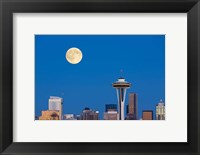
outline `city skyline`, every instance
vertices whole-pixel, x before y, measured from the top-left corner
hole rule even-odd
[[[100,111],[100,118],[103,119],[104,105],[107,104],[117,104],[116,92],[112,87],[112,83],[117,80],[121,76],[134,85],[126,93],[135,92],[138,94],[138,117],[141,118],[142,114],[141,109],[151,109],[155,112],[154,105],[161,99],[165,100],[165,70],[164,66],[165,62],[165,35],[35,35],[35,47],[36,51],[35,58],[36,65],[35,92],[35,114],[39,117],[41,110],[48,109],[47,103],[49,96],[59,96],[64,98],[63,111],[64,114],[68,114],[72,113],[77,114],[86,107]],[[83,59],[78,65],[71,65],[66,61],[65,56],[66,51],[72,47],[78,47],[83,53]],[[119,73],[121,69],[123,69],[123,73]],[[128,99],[126,96],[126,106]]]
[[[138,111],[138,104],[137,102],[138,98],[136,93],[129,93],[128,99],[129,101],[127,105],[124,106],[128,108],[125,111],[125,108],[121,109],[121,103],[115,104],[106,104],[105,106],[105,110],[103,114],[103,119],[99,119],[99,112],[98,110],[90,109],[89,107],[85,107],[80,114],[74,114],[72,113],[64,114],[62,109],[63,105],[63,98],[56,96],[50,96],[48,105],[48,109],[44,110],[41,111],[41,116],[36,116],[35,119],[38,120],[89,120],[165,120],[165,104],[162,99],[156,104],[155,103],[156,113],[156,119],[154,119],[153,109],[143,109],[142,112],[142,118],[137,119],[139,118],[137,117]],[[120,117],[122,109],[124,113],[125,112],[123,115],[123,119]]]

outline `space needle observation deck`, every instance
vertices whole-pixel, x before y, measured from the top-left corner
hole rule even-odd
[[[117,81],[112,84],[113,88],[115,88],[117,93],[118,105],[119,120],[124,120],[124,107],[126,94],[126,90],[131,87],[131,83],[130,83],[126,81],[125,80],[125,79],[121,77],[117,79],[119,80]]]

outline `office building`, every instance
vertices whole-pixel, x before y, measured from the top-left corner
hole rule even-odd
[[[59,111],[59,119],[62,119],[62,113],[63,99],[59,97],[51,96],[50,95],[49,104],[48,106],[50,107],[47,109],[51,110],[55,110]]]
[[[122,120],[124,120],[124,107],[126,94],[126,90],[129,88],[130,88],[131,85],[132,84],[124,80],[126,79],[123,78],[119,78],[118,81],[114,82],[112,85],[116,90],[117,94],[118,104],[118,108],[119,118],[117,119]]]
[[[115,104],[106,104],[105,107],[105,112],[112,111],[117,111],[117,105]]]
[[[60,114],[58,110],[48,110],[40,112],[43,114],[39,117],[39,120],[60,120],[59,116],[60,118]]]
[[[104,120],[118,120],[119,116],[118,117],[118,112],[116,111],[106,111],[108,112],[104,112]]]
[[[99,112],[98,111],[94,111],[89,108],[85,108],[82,112],[80,116],[80,119],[83,120],[98,120],[99,118]]]
[[[151,110],[144,110],[142,113],[142,120],[153,120],[153,111]]]
[[[137,120],[138,118],[138,98],[136,93],[129,93],[129,102],[127,108],[127,115],[126,119],[129,120]]]
[[[35,116],[35,120],[39,120],[39,116]]]
[[[162,98],[160,101],[156,106],[156,120],[165,120],[165,105],[163,101],[162,102]]]
[[[135,115],[133,114],[127,114],[125,120],[136,120],[135,117]]]
[[[126,116],[129,112],[129,105],[126,105]]]
[[[75,116],[73,115],[75,114],[64,114],[63,117],[64,120],[76,120]]]
[[[81,116],[80,115],[76,115],[76,119],[79,120],[81,120]]]
[[[106,104],[105,107],[104,118],[102,119],[107,120],[118,120],[119,116],[117,110],[117,105],[115,104]]]

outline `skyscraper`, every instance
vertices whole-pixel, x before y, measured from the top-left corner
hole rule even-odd
[[[118,117],[117,106],[116,104],[107,104],[105,105],[104,120],[117,120],[119,116]]]
[[[124,80],[126,79],[123,78],[119,78],[118,81],[115,82],[111,85],[115,88],[116,88],[118,102],[118,106],[119,120],[124,120],[124,108],[126,93],[127,88],[130,88],[131,85],[132,84]]]
[[[142,120],[153,120],[153,111],[151,110],[144,110],[142,113]]]
[[[118,113],[117,111],[107,111],[109,112],[104,112],[104,120],[118,120],[118,116],[119,118]]]
[[[126,114],[130,113],[129,112],[129,105],[126,105]]]
[[[89,108],[85,108],[80,115],[80,119],[83,120],[98,120],[99,118],[99,112],[98,111],[94,111]]]
[[[50,95],[49,104],[49,110],[55,110],[59,111],[59,119],[62,119],[62,111],[63,99],[59,97],[51,96]]]
[[[162,102],[162,98],[160,101],[156,106],[156,120],[165,120],[165,105],[163,101]]]
[[[112,111],[117,111],[117,105],[115,104],[106,104],[105,107],[105,112]]]
[[[127,107],[127,118],[125,119],[132,120],[137,120],[138,118],[138,98],[136,93],[129,93],[129,103]]]

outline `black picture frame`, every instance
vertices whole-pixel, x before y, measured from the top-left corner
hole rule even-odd
[[[1,154],[13,154],[17,155],[22,154],[62,154],[97,154],[101,155],[113,154],[120,155],[133,154],[137,155],[154,154],[160,154],[164,155],[171,154],[195,155],[200,154],[200,97],[199,92],[200,86],[200,53],[200,4],[199,0],[81,0],[4,0],[0,0],[0,150]],[[188,82],[187,86],[188,90],[187,98],[188,108],[188,143],[107,143],[40,143],[19,143],[13,142],[13,92],[13,17],[13,13],[47,13],[49,12],[53,13],[74,12],[87,12],[91,13],[100,12],[125,13],[129,12],[142,13],[187,13],[187,31],[188,39],[187,66],[188,72],[187,76]]]

